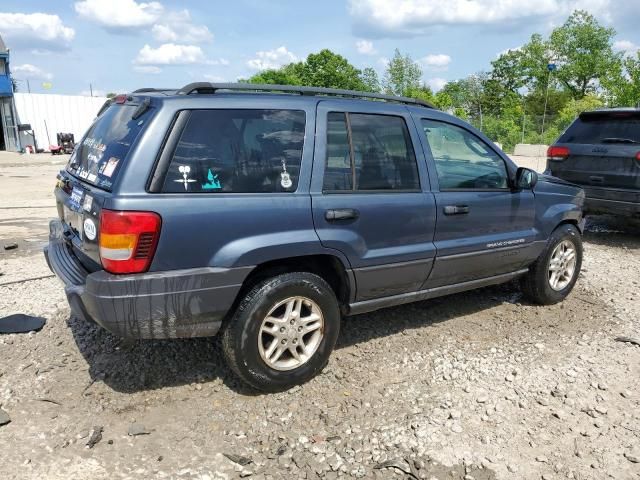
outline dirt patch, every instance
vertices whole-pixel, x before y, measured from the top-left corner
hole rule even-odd
[[[48,324],[39,333],[0,336],[0,407],[12,420],[0,428],[0,444],[11,446],[0,450],[1,478],[258,478],[410,478],[467,479],[572,478],[577,479],[638,478],[640,434],[640,347],[613,340],[620,335],[639,337],[639,235],[631,228],[596,218],[586,234],[584,270],[573,293],[564,303],[546,308],[523,303],[517,282],[344,319],[339,344],[326,371],[308,384],[277,395],[261,395],[239,383],[224,364],[216,338],[125,343],[92,324],[70,318],[61,285],[54,277],[0,286],[0,314],[23,313],[46,316]],[[48,271],[40,253],[0,259],[0,267],[9,279],[36,276]],[[99,428],[101,437],[90,449],[87,445]]]

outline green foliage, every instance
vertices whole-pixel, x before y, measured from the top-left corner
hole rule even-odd
[[[612,40],[615,34],[615,30],[601,26],[594,17],[585,11],[577,10],[567,20],[564,25],[554,30],[551,34],[549,42],[550,47],[559,63],[558,70],[554,73],[560,81],[572,94],[575,99],[580,99],[590,92],[596,92],[598,81],[606,77],[613,67],[620,61],[621,55],[612,51]]]
[[[607,91],[607,95],[609,102],[612,106],[620,106],[635,107],[640,106],[640,51],[633,56],[629,56],[622,59],[602,82]]]
[[[435,98],[433,92],[430,87],[425,84],[423,84],[418,87],[411,87],[405,91],[404,96],[421,100],[425,101],[432,104],[435,103]]]
[[[577,9],[562,25],[554,29],[548,37],[535,33],[519,48],[506,51],[491,63],[489,72],[482,72],[449,82],[436,94],[424,83],[422,69],[412,58],[396,49],[392,59],[388,62],[381,81],[373,67],[358,69],[345,58],[327,49],[310,55],[303,61],[289,64],[277,69],[261,71],[246,81],[256,83],[302,85],[387,93],[421,99],[472,123],[494,141],[501,143],[507,151],[511,151],[516,143],[552,143],[581,111],[608,106],[637,106],[640,102],[640,53],[614,53],[612,45],[615,31],[599,24],[593,15]],[[547,66],[553,62],[558,68],[550,72]]]
[[[396,48],[393,58],[388,62],[383,80],[383,89],[385,93],[393,95],[408,96],[412,92],[421,88],[422,68],[408,55],[404,55]]]
[[[297,64],[288,64],[276,70],[272,69],[262,71],[246,80],[247,83],[277,85],[304,85],[297,72],[298,69]]]
[[[307,85],[319,87],[348,89],[353,90],[363,90],[366,88],[360,77],[361,71],[352,65],[342,56],[334,53],[327,49],[323,49],[318,54],[310,54],[304,62],[301,62],[298,73],[303,85]]]
[[[375,91],[379,88],[378,84],[377,75],[373,69],[367,69],[361,71],[349,63],[345,57],[324,49],[316,54],[311,54],[302,62],[288,64],[276,69],[263,70],[245,81],[249,83],[264,84],[299,85],[365,91]]]
[[[364,91],[373,92],[380,92],[381,87],[377,72],[372,67],[367,67],[362,70],[360,74],[360,79],[364,87]]]
[[[577,117],[581,112],[593,110],[604,107],[604,103],[602,99],[595,95],[588,95],[579,100],[571,99],[560,111],[556,123],[559,130],[564,131]]]

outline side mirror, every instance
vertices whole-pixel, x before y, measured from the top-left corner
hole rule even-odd
[[[527,168],[523,167],[519,167],[516,172],[515,180],[514,185],[516,189],[523,189],[532,190],[537,183],[538,179],[538,174],[534,170]]]

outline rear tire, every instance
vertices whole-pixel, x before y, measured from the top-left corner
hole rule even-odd
[[[580,272],[583,254],[583,249],[581,235],[577,228],[570,224],[564,224],[557,228],[551,235],[546,248],[536,261],[529,267],[529,271],[521,280],[521,287],[525,297],[534,303],[545,305],[555,304],[565,299],[574,287]]]
[[[256,389],[268,392],[278,392],[306,382],[318,374],[326,365],[337,340],[340,326],[340,312],[335,294],[325,280],[314,274],[302,272],[279,275],[259,283],[244,297],[233,316],[222,332],[222,346],[228,365],[240,379]]]

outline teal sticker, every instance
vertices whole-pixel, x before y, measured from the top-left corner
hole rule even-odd
[[[207,175],[208,182],[202,185],[202,189],[206,190],[215,189],[220,189],[222,188],[218,178],[217,174],[214,175],[211,170],[210,168],[208,171],[208,177]]]

